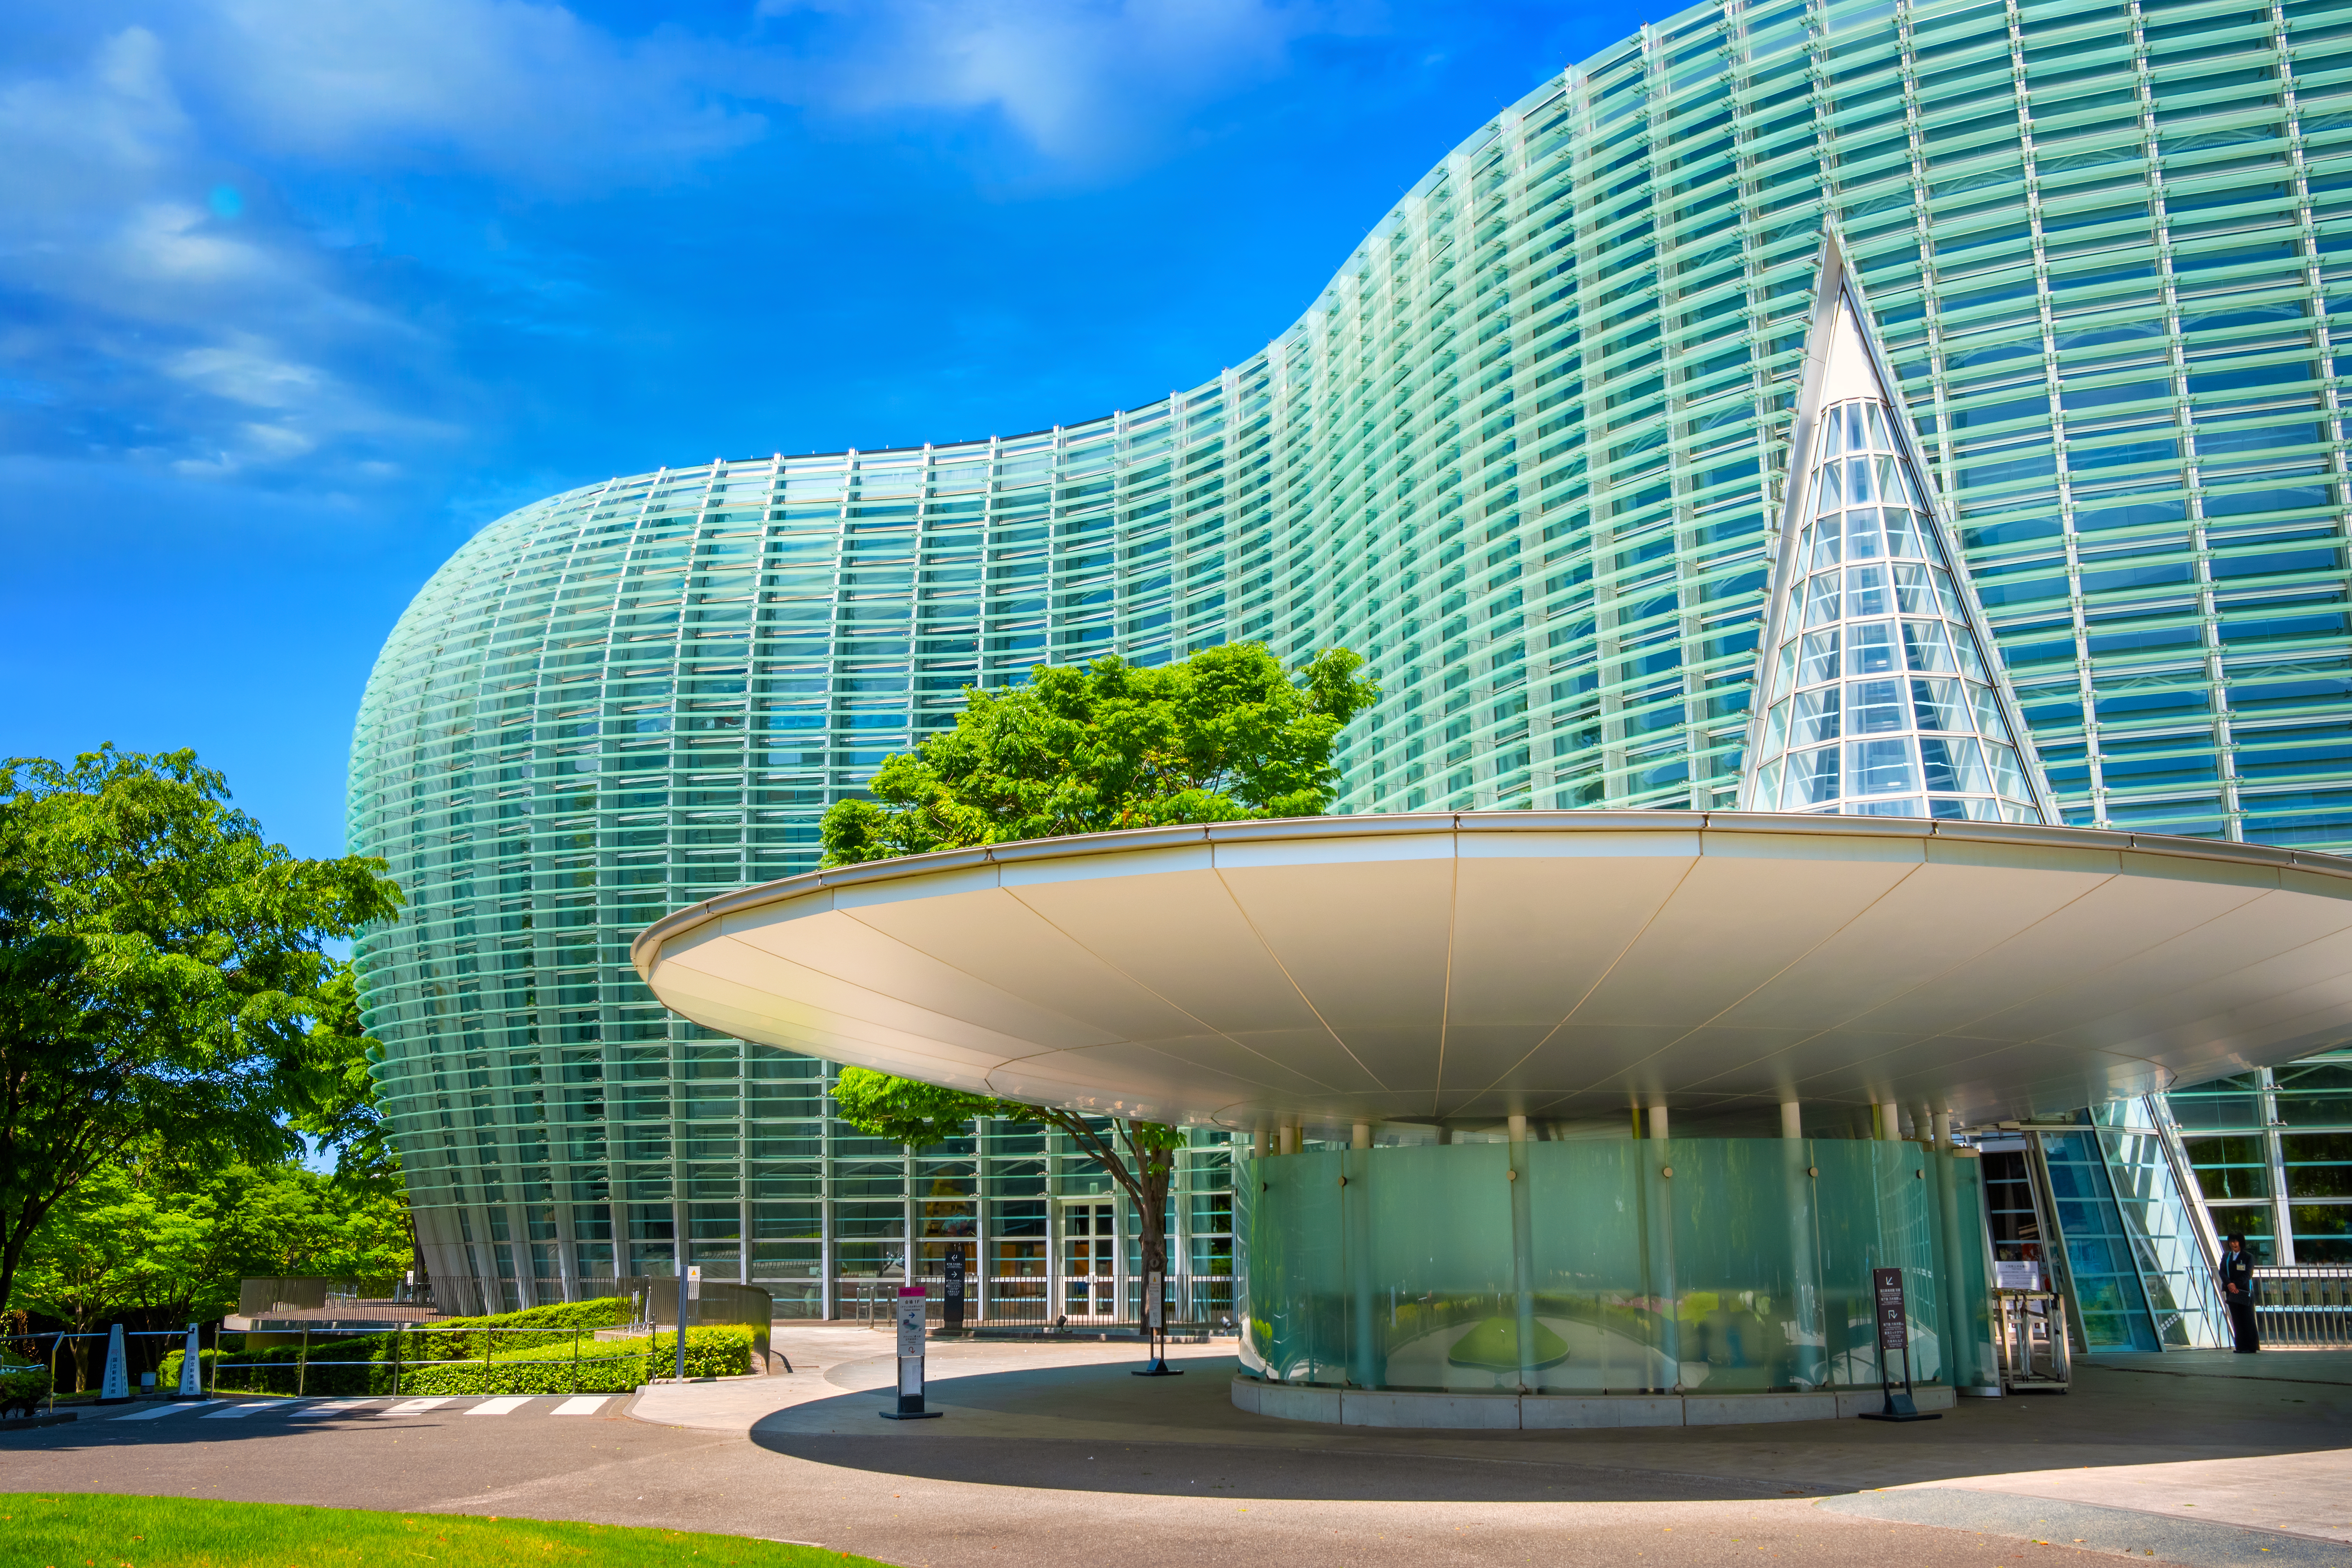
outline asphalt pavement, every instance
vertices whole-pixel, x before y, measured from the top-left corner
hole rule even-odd
[[[895,1365],[879,1333],[778,1327],[793,1374],[646,1389],[632,1398],[241,1401],[170,1411],[150,1405],[0,1437],[0,1491],[96,1490],[659,1525],[807,1542],[919,1568],[1018,1562],[1045,1568],[1278,1562],[1291,1565],[1720,1563],[1751,1555],[1826,1566],[2031,1564],[2062,1552],[2212,1568],[2286,1563],[2352,1568],[2352,1357],[2279,1352],[2199,1370],[2188,1356],[2147,1368],[2088,1365],[2071,1395],[1966,1402],[1943,1421],[1895,1427],[1854,1421],[1743,1427],[1531,1433],[1383,1431],[1273,1421],[1233,1409],[1229,1347],[1177,1347],[1182,1378],[1135,1378],[1132,1346],[935,1343],[929,1364],[936,1422],[881,1421]]]

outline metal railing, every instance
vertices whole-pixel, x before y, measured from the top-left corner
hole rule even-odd
[[[5,1357],[16,1352],[12,1348],[20,1345],[30,1347],[22,1352],[32,1358],[34,1367],[46,1366],[48,1375],[47,1409],[54,1413],[58,1392],[58,1370],[60,1354],[69,1343],[81,1341],[109,1341],[112,1335],[110,1330],[76,1332],[60,1331],[9,1336],[0,1343],[0,1372],[23,1369],[5,1364]],[[161,1331],[124,1331],[124,1340],[163,1339],[184,1343],[188,1332],[185,1329]],[[50,1342],[46,1359],[42,1357],[38,1344],[45,1340]],[[88,1393],[79,1388],[74,1394]],[[102,1385],[103,1367],[100,1368]]]
[[[999,1276],[983,1281],[966,1276],[966,1326],[996,1328],[1072,1329],[1136,1328],[1141,1324],[1142,1280],[1129,1277],[1121,1290],[1109,1278]],[[1221,1331],[1233,1315],[1233,1281],[1229,1276],[1192,1276],[1168,1282],[1167,1321],[1180,1330],[1205,1328]],[[881,1328],[893,1324],[898,1289],[910,1282],[896,1272],[877,1276],[842,1276],[835,1281],[837,1316]],[[929,1320],[935,1325],[944,1321],[944,1275],[933,1273],[916,1276],[912,1283],[925,1288],[929,1300]]]
[[[2001,1289],[1993,1293],[1993,1323],[2002,1389],[2021,1392],[2038,1389],[2063,1391],[2070,1383],[2070,1354],[2061,1300],[2053,1291]]]
[[[2256,1321],[2260,1341],[2265,1348],[2315,1349],[2352,1349],[2352,1266],[2271,1266],[2253,1269]]]

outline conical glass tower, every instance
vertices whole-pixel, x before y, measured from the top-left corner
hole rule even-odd
[[[1972,596],[1954,573],[1946,530],[1923,477],[1926,471],[1834,246],[1827,247],[1790,450],[1792,471],[1759,683],[1765,694],[1742,777],[1742,805],[1747,810],[2045,822],[2056,820],[2014,738],[2022,731]]]

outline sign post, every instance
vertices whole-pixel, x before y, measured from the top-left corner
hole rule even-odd
[[[677,1312],[676,1373],[677,1380],[682,1384],[687,1378],[687,1330],[690,1317],[690,1303],[699,1299],[699,1266],[688,1266],[679,1285]]]
[[[898,1408],[877,1413],[884,1418],[897,1420],[935,1418],[943,1414],[924,1409],[924,1350],[928,1305],[924,1288],[911,1285],[899,1289],[897,1307]]]
[[[961,1331],[965,1312],[965,1262],[961,1243],[950,1241],[944,1260],[943,1329],[950,1331]]]
[[[1167,1363],[1165,1353],[1166,1333],[1164,1300],[1164,1275],[1155,1269],[1147,1274],[1143,1307],[1144,1322],[1151,1358],[1145,1368],[1137,1370],[1133,1374],[1147,1376],[1182,1375],[1181,1369],[1171,1368]]]
[[[1873,1269],[1873,1295],[1885,1405],[1883,1412],[1862,1412],[1862,1418],[1889,1421],[1939,1420],[1941,1414],[1918,1412],[1913,1395],[1903,1268],[1895,1267]],[[1889,1356],[1900,1353],[1904,1373],[1902,1392],[1895,1392],[1891,1382]]]

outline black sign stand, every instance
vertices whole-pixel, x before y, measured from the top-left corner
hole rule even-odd
[[[959,1332],[962,1330],[965,1313],[965,1260],[961,1242],[951,1242],[947,1248],[944,1263],[943,1331]]]
[[[1873,1269],[1873,1292],[1885,1407],[1881,1412],[1862,1412],[1861,1418],[1901,1422],[1940,1419],[1940,1413],[1922,1413],[1916,1408],[1913,1394],[1903,1270],[1900,1267]],[[1888,1375],[1888,1355],[1899,1352],[1902,1355],[1904,1373],[1903,1390],[1896,1393]]]

